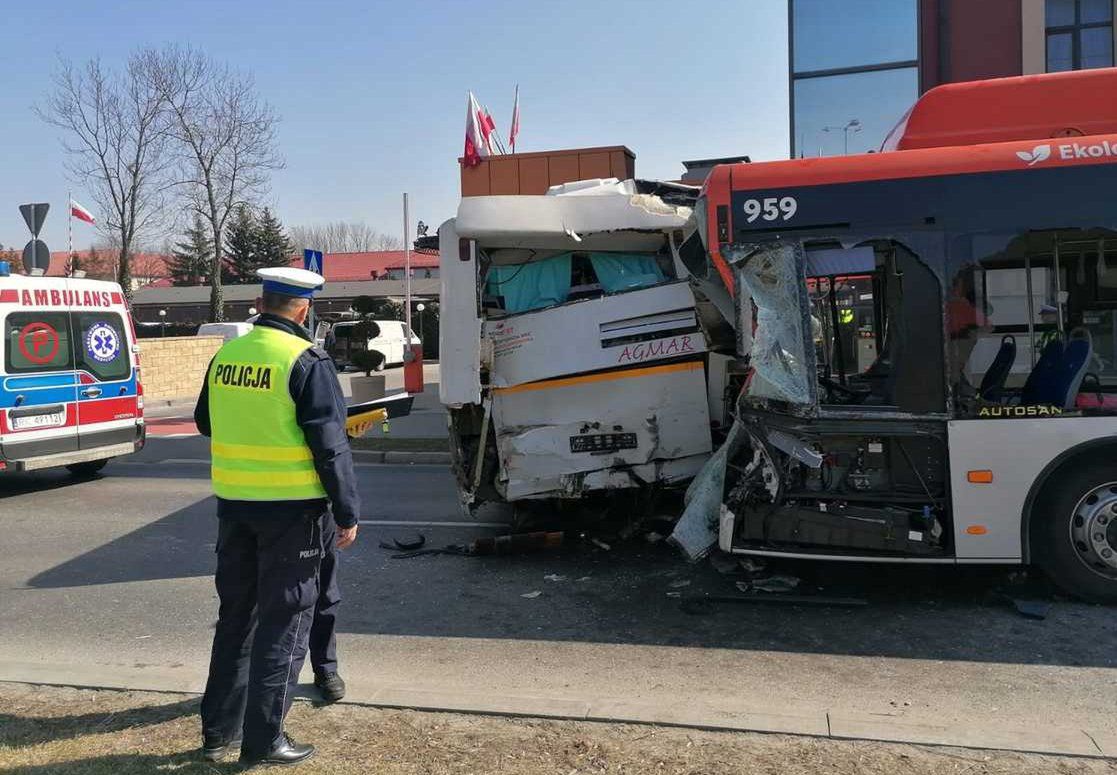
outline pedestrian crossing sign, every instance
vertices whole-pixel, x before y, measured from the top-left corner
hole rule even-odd
[[[308,270],[317,274],[324,275],[323,268],[323,252],[310,249],[304,249],[304,269]]]

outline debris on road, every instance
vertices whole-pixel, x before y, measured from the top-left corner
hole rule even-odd
[[[612,549],[611,545],[595,537],[590,537],[589,541],[596,546],[606,551],[611,551]]]
[[[742,571],[741,565],[736,558],[732,555],[721,552],[712,552],[709,556],[711,566],[719,573],[723,575],[731,575],[739,573]]]
[[[475,539],[470,545],[470,552],[475,555],[511,555],[527,553],[547,549],[554,549],[562,546],[564,537],[563,532],[539,532],[509,534],[493,537],[486,537]]]
[[[558,574],[548,574],[544,576],[545,580],[549,582],[562,582],[567,580],[566,576]]]
[[[519,595],[523,598],[528,599],[535,599],[541,596],[542,592],[537,590],[532,592],[526,593]]]
[[[767,568],[767,564],[765,560],[751,557],[744,557],[739,560],[740,566],[744,572],[752,576],[758,575],[764,572]]]
[[[673,589],[678,589],[686,587],[691,585],[691,580],[683,579],[679,579],[681,580],[676,580],[670,583],[668,586]]]
[[[752,579],[750,583],[753,590],[766,592],[779,593],[789,592],[799,587],[800,579],[794,576],[777,574],[762,578]]]
[[[423,534],[416,534],[416,538],[411,541],[403,541],[395,538],[391,539],[391,543],[385,542],[380,542],[380,548],[391,551],[408,552],[412,552],[425,547],[426,539]]]

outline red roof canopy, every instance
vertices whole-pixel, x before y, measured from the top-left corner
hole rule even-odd
[[[1117,68],[1096,69],[975,81],[940,86],[924,94],[888,136],[882,150],[907,150],[921,148],[983,144],[1018,140],[1029,140],[1117,133]]]

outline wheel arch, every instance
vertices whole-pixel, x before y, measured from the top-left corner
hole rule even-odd
[[[1046,488],[1056,474],[1076,463],[1081,463],[1083,458],[1104,450],[1117,454],[1117,437],[1103,437],[1078,444],[1066,450],[1050,462],[1041,472],[1032,485],[1024,504],[1021,522],[1021,537],[1022,559],[1025,564],[1033,562],[1031,542],[1033,530],[1032,517],[1035,508]]]

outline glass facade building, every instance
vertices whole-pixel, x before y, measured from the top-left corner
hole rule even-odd
[[[839,155],[845,153],[859,153],[878,148],[889,130],[919,96],[919,45],[918,0],[789,0],[791,83],[791,145],[793,156]]]
[[[788,0],[791,122],[790,145],[793,157],[865,152],[876,148],[922,92],[944,83],[1027,74],[1114,66],[1116,0],[857,0]]]

